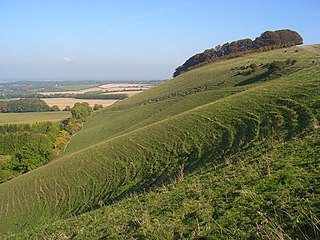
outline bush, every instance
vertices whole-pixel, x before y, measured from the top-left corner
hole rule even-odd
[[[54,105],[51,107],[51,111],[60,111],[59,107],[57,106],[59,105]]]
[[[250,64],[250,68],[255,71],[257,67],[258,66],[254,63],[252,64]]]
[[[71,111],[71,107],[70,106],[66,106],[64,109],[64,111]]]
[[[269,65],[268,69],[270,72],[274,72],[279,71],[284,69],[285,63],[280,61],[274,61]]]
[[[103,108],[103,105],[101,104],[95,104],[93,108],[93,110],[97,111],[98,110]]]

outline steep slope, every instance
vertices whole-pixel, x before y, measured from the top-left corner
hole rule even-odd
[[[320,128],[305,136],[285,142],[274,143],[266,155],[264,145],[258,145],[251,149],[228,159],[219,165],[209,166],[203,171],[198,171],[183,180],[174,182],[146,194],[134,195],[106,207],[66,220],[49,223],[42,227],[20,235],[13,235],[12,239],[19,237],[35,239],[146,239],[195,239],[199,238],[208,239],[287,239],[319,239],[319,214],[320,194],[319,189],[315,189],[315,183],[320,181],[320,163],[317,159],[320,155]],[[268,167],[265,160],[270,158],[270,174],[268,177]]]
[[[261,83],[250,84],[245,88],[241,86],[231,87],[246,79],[237,75],[238,81],[233,80],[227,89],[217,89],[217,96],[211,97],[210,93],[215,93],[213,88],[206,93],[205,91],[181,97],[181,101],[174,102],[175,107],[170,108],[171,98],[163,100],[168,106],[166,114],[153,118],[152,113],[161,103],[137,105],[150,97],[149,91],[139,97],[118,104],[113,108],[93,117],[87,124],[82,136],[78,135],[79,139],[89,139],[93,144],[84,143],[81,151],[71,151],[61,158],[45,166],[0,185],[0,234],[26,230],[50,221],[66,218],[86,212],[121,199],[127,194],[143,191],[175,179],[182,166],[186,175],[198,170],[209,164],[221,164],[228,158],[233,156],[271,138],[277,141],[294,137],[312,130],[317,122],[320,88],[319,84],[320,70],[318,59],[313,55],[301,50],[306,57],[300,59],[301,65],[290,66],[287,72],[288,76],[280,77]],[[120,115],[112,124],[123,123],[123,127],[108,135],[94,137],[91,132],[96,123],[102,130],[104,120],[108,129],[108,115],[116,114],[120,111],[133,111],[131,116],[128,112],[124,119]],[[171,94],[173,81],[169,81],[156,89],[152,89],[151,96],[166,96]],[[178,92],[196,83],[182,79],[173,90]],[[182,102],[189,98],[189,100],[199,99],[196,103],[187,101],[185,106]],[[201,76],[201,68],[192,72]],[[134,128],[131,123],[127,123],[128,118],[136,124]],[[244,58],[241,64],[247,63],[248,59]],[[223,90],[228,93],[219,95]],[[151,121],[145,121],[148,115]],[[226,72],[231,71],[228,65]],[[149,106],[153,106],[142,112]],[[215,64],[209,66],[214,68]],[[183,108],[183,112],[178,107]]]

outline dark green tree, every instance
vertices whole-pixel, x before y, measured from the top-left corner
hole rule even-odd
[[[72,109],[71,108],[72,117],[78,119],[82,121],[85,121],[87,117],[91,114],[93,110],[92,109],[87,102],[82,102],[84,103],[76,103]]]

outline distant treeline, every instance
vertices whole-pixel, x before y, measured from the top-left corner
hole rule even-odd
[[[255,40],[248,39],[243,39],[229,43],[228,42],[222,45],[218,45],[214,48],[208,49],[189,58],[183,65],[176,68],[173,76],[175,77],[185,72],[206,64],[212,62],[222,59],[229,59],[233,58],[238,57],[245,54],[256,52],[266,51],[276,49],[298,45],[303,43],[303,39],[296,31],[288,30],[267,31],[261,34],[260,37],[255,38]]]
[[[6,102],[1,102],[0,100],[0,112],[4,113],[17,112],[42,112],[51,111],[51,109],[47,104],[46,102],[40,99],[35,98],[37,99],[31,98],[33,99],[24,99],[14,100]]]
[[[118,100],[122,100],[128,97],[128,95],[126,94],[94,94],[87,93],[83,94],[78,94],[74,96],[74,98],[79,99],[103,99]]]
[[[87,99],[110,99],[121,100],[126,98],[129,96],[126,94],[103,94],[100,92],[91,92],[80,94],[59,93],[58,93],[47,95],[37,93],[23,92],[16,92],[14,93],[10,93],[0,96],[0,98],[9,98],[7,99],[16,98],[66,98]]]

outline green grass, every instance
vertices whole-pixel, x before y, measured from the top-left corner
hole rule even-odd
[[[70,117],[71,116],[70,112],[60,111],[58,112],[41,112],[21,113],[0,113],[0,125],[5,124],[16,124],[27,123],[44,122],[42,121],[56,122],[64,120]]]
[[[293,47],[288,49],[281,49],[273,51],[253,54],[238,58],[211,64],[185,73],[174,79],[166,81],[159,86],[152,88],[147,91],[116,103],[112,107],[106,108],[104,114],[98,114],[93,116],[91,121],[85,122],[85,127],[73,140],[69,145],[65,153],[69,154],[98,143],[102,141],[164,119],[168,117],[173,116],[202,105],[236,93],[252,87],[260,83],[241,86],[234,86],[239,82],[245,81],[253,77],[262,73],[266,70],[260,68],[253,75],[245,76],[235,76],[234,72],[229,69],[255,63],[259,66],[261,63],[265,64],[277,60],[284,61],[289,58],[298,60],[296,64],[288,69],[291,71],[296,71],[307,67],[312,66],[312,61],[316,59],[320,60],[320,55],[297,47]],[[206,85],[206,90],[188,94],[184,94],[187,90],[200,88]],[[299,52],[294,51],[299,48]]]
[[[12,99],[0,99],[0,102],[7,102],[12,101]]]
[[[191,238],[212,235],[215,239],[230,238],[261,237],[272,230],[279,234],[300,235],[299,228],[308,228],[307,219],[320,215],[314,206],[319,205],[319,192],[315,191],[319,165],[314,163],[319,152],[319,135],[315,129],[318,125],[320,97],[320,66],[311,62],[320,57],[316,53],[290,47],[285,54],[282,49],[212,64],[186,73],[161,85],[102,110],[90,118],[81,132],[74,136],[64,156],[40,168],[0,185],[0,234],[11,234],[15,233],[38,234],[39,238],[112,238],[153,239]],[[285,76],[239,87],[235,85],[253,76],[234,76],[230,68],[251,63],[268,63],[274,60],[285,60],[289,57],[298,61],[287,69]],[[265,156],[272,159],[271,176],[266,178]],[[177,179],[182,165],[185,179],[175,184],[169,184]],[[298,218],[301,227],[293,216],[301,210],[304,215]],[[104,209],[81,215],[106,205]],[[258,69],[257,75],[263,73],[264,69]],[[139,197],[126,198],[139,193]],[[264,220],[269,223],[260,225]]]
[[[57,86],[55,87],[64,91],[76,91],[83,90],[95,87],[97,87],[100,85],[98,84],[80,84],[76,85],[72,85],[62,86]]]
[[[313,230],[308,228],[317,227],[316,223],[317,217],[310,212],[310,208],[318,208],[314,203],[319,203],[320,191],[313,193],[313,183],[320,180],[320,164],[317,158],[320,154],[320,131],[318,130],[309,135],[283,143],[276,143],[268,153],[270,160],[271,174],[268,178],[263,146],[259,145],[251,149],[231,158],[217,166],[207,166],[206,170],[195,172],[182,181],[177,181],[145,194],[137,194],[105,207],[70,219],[47,224],[43,227],[21,235],[25,238],[38,239],[46,238],[51,239],[100,239],[104,238],[117,239],[168,239],[204,237],[211,239],[247,239],[251,237],[256,237],[268,239],[279,239],[283,236],[294,236],[301,240],[301,232],[305,234],[311,239],[316,239]],[[295,230],[290,226],[296,226]]]

